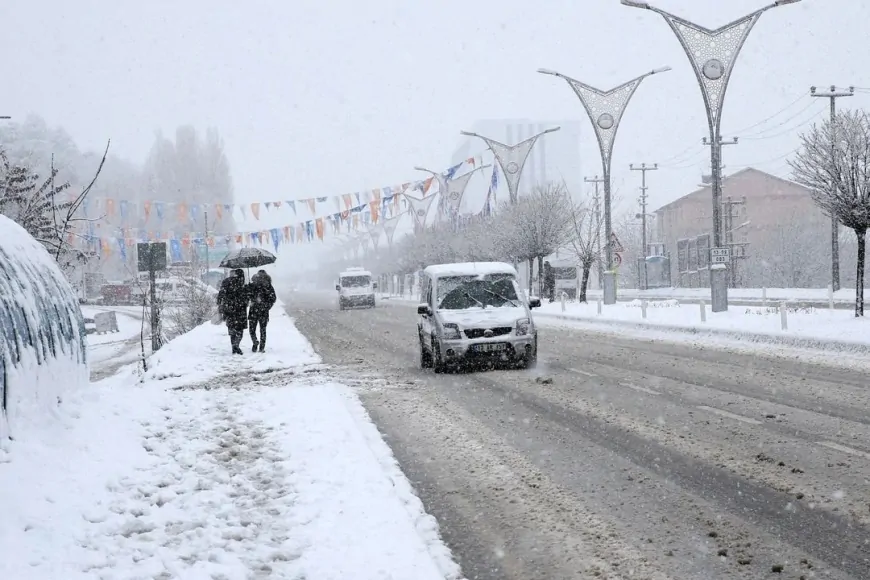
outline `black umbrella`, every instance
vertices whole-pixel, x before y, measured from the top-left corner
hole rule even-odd
[[[277,257],[264,249],[248,247],[230,252],[224,257],[219,266],[222,268],[234,269],[241,268],[255,268],[274,263]]]

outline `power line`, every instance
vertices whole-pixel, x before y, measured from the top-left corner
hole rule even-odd
[[[776,137],[774,136],[765,135],[770,132],[778,129],[784,126],[812,107],[818,107],[818,103],[812,99],[809,104],[805,107],[787,119],[775,125],[761,131],[744,136],[740,138],[756,140],[771,138]],[[795,129],[805,125],[811,121],[821,112],[821,107],[818,111],[814,112],[812,116],[793,127],[777,135],[785,134]]]
[[[807,97],[806,93],[801,93],[795,100],[790,103],[780,110],[766,118],[752,125],[740,129],[732,132],[733,133],[741,133],[762,125],[781,114],[802,100]]]

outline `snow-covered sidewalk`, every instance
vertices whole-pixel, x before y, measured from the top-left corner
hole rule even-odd
[[[207,324],[173,341],[152,357],[146,374],[127,366],[117,375],[65,398],[63,414],[26,425],[0,455],[0,577],[19,580],[171,578],[186,579],[427,579],[459,578],[458,567],[439,538],[436,521],[428,516],[353,391],[335,382],[306,340],[278,306],[272,314],[267,353],[231,357],[225,327]]]

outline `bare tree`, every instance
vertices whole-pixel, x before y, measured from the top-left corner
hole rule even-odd
[[[835,218],[842,224],[855,232],[858,248],[856,264],[856,294],[855,317],[864,316],[864,283],[866,232],[870,225],[870,117],[863,111],[847,111],[838,114],[833,121],[814,126],[800,137],[801,145],[795,157],[789,161],[795,181],[809,188],[815,202],[826,214]]]
[[[577,258],[582,270],[581,281],[578,297],[578,302],[587,302],[587,293],[589,277],[591,269],[601,258],[600,238],[599,237],[602,230],[603,218],[587,205],[575,208],[571,215],[573,223],[573,236],[571,240],[572,249]]]
[[[504,237],[505,249],[518,260],[528,260],[530,269],[529,276],[529,290],[532,291],[532,274],[536,259],[538,263],[538,271],[542,273],[544,257],[569,244],[573,236],[573,219],[574,207],[566,187],[558,182],[535,188],[530,195],[521,197],[515,205],[505,207],[499,218],[495,223]]]
[[[174,303],[170,308],[166,308],[167,329],[170,338],[186,333],[203,324],[213,319],[217,315],[216,293],[199,278],[200,267],[194,260],[190,266],[189,270],[184,273],[176,286],[176,294]]]

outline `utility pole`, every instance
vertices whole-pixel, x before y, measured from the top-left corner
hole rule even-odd
[[[839,246],[838,238],[839,230],[839,223],[837,218],[833,213],[831,217],[832,221],[831,245],[832,253],[832,288],[835,292],[840,289]],[[818,92],[815,86],[811,87],[811,97],[821,97],[830,99],[830,120],[833,132],[836,128],[836,99],[842,97],[847,97],[854,96],[854,87],[849,87],[848,92],[842,91],[838,91],[836,86],[831,85],[829,92]],[[831,145],[833,161],[833,152],[835,145],[835,141],[832,137]]]
[[[725,221],[723,228],[725,235],[725,246],[731,248],[731,261],[730,284],[732,288],[737,288],[737,259],[745,259],[745,244],[734,243],[734,232],[743,225],[734,226],[734,219],[740,216],[734,214],[734,210],[735,206],[746,206],[746,197],[744,196],[741,201],[732,201],[732,197],[728,196],[724,203],[723,217]],[[739,246],[740,252],[736,251]]]
[[[738,145],[741,137],[733,137],[730,141],[726,141],[720,137],[718,145],[719,153],[715,156],[719,161],[719,167],[714,169],[711,165],[710,169],[714,174],[718,173],[720,182],[724,181],[727,177],[723,172],[726,166],[722,164],[722,147],[729,145]],[[713,212],[719,214],[718,216],[714,215],[714,220],[717,216],[720,221],[717,223],[714,221],[713,228],[714,238],[713,245],[724,242],[724,240],[715,241],[715,235],[716,231],[722,232],[725,226],[725,217],[722,212],[722,208],[721,189],[719,192],[719,198],[718,212]],[[705,137],[700,141],[708,147],[714,147],[713,142]]]
[[[209,252],[209,248],[208,213],[207,211],[204,211],[204,217],[205,229],[204,233],[205,253],[205,259],[206,263],[205,272],[205,283],[208,284],[210,268]]]
[[[603,289],[603,264],[601,258],[601,224],[600,203],[599,184],[604,183],[604,179],[595,174],[595,178],[584,178],[585,183],[595,183],[594,204],[594,208],[596,232],[596,246],[598,257],[596,261],[597,265],[597,276],[599,289]]]
[[[642,271],[642,277],[643,281],[641,289],[646,289],[647,285],[647,281],[646,258],[648,253],[647,244],[647,195],[646,174],[649,171],[658,170],[657,162],[651,166],[647,166],[646,163],[642,163],[639,167],[635,167],[634,164],[630,164],[630,170],[635,171],[640,171],[642,174],[642,181],[640,201],[641,209],[642,245],[642,251],[641,255],[643,264]]]

